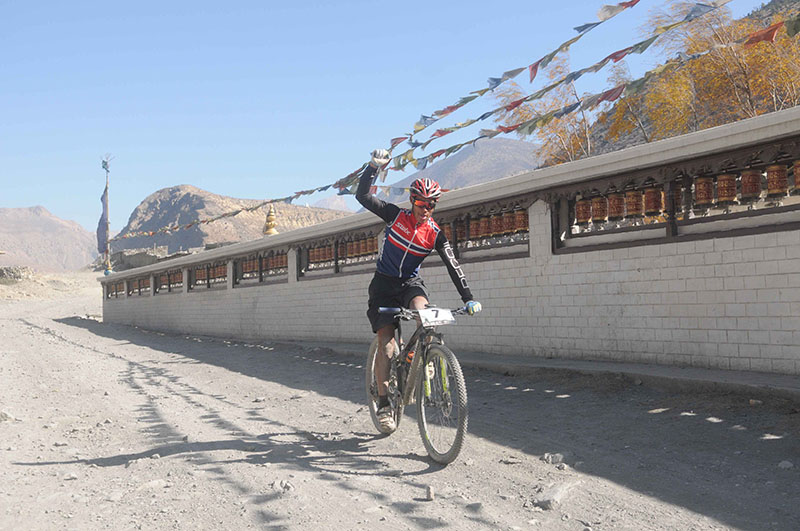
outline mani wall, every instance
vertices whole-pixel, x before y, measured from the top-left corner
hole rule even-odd
[[[800,107],[678,137],[446,193],[434,215],[453,243],[472,290],[485,309],[478,317],[464,317],[446,329],[447,343],[455,349],[523,356],[607,360],[800,374]],[[170,332],[230,337],[245,340],[302,340],[368,343],[372,337],[366,316],[367,288],[375,267],[382,224],[372,213],[362,213],[332,222],[191,255],[102,277],[104,321]],[[432,255],[420,270],[437,306],[457,307],[461,302],[438,256]]]

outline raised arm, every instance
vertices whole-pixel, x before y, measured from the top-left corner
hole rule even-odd
[[[372,152],[372,159],[360,178],[356,193],[356,198],[358,202],[368,210],[382,218],[386,223],[390,223],[396,218],[401,208],[391,203],[388,203],[374,196],[370,191],[374,177],[379,168],[389,162],[389,154],[387,150],[379,149]]]

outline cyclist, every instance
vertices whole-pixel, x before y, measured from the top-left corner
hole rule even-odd
[[[410,187],[411,209],[403,209],[396,205],[379,199],[369,192],[376,171],[389,163],[390,155],[386,149],[379,149],[372,152],[370,163],[361,176],[355,197],[360,204],[383,219],[387,224],[384,234],[382,248],[378,258],[376,272],[369,286],[369,298],[367,314],[374,332],[378,339],[378,352],[375,358],[375,378],[378,383],[378,419],[385,433],[392,433],[396,428],[387,396],[387,386],[390,370],[389,361],[396,349],[394,337],[395,322],[393,315],[377,313],[379,307],[404,307],[412,309],[424,309],[428,302],[428,291],[418,274],[420,264],[434,249],[438,252],[470,315],[481,311],[481,304],[474,300],[466,279],[455,257],[450,243],[432,217],[432,213],[441,194],[441,189],[438,183],[430,179],[416,179]]]

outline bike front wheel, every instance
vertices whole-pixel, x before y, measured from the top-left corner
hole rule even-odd
[[[416,390],[418,427],[426,450],[432,459],[441,464],[449,464],[458,456],[463,445],[468,423],[467,395],[465,382],[461,368],[453,352],[443,345],[431,345],[428,350],[418,377]]]
[[[365,370],[365,377],[367,400],[371,418],[374,425],[377,430],[382,433],[392,433],[386,431],[382,428],[377,416],[379,395],[378,394],[378,385],[374,373],[375,359],[377,355],[378,345],[378,341],[376,336],[371,345],[368,354]],[[396,427],[399,427],[403,411],[402,401],[397,392],[394,396],[390,397],[390,402],[393,408],[393,414]]]

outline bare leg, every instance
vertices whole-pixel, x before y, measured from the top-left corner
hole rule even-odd
[[[378,351],[375,360],[374,368],[375,374],[375,378],[378,384],[378,396],[385,397],[387,393],[387,384],[389,379],[390,371],[389,361],[394,353],[396,348],[396,342],[394,338],[395,325],[388,325],[379,329],[377,333],[378,341]]]
[[[374,370],[375,372],[375,378],[378,383],[378,393],[379,397],[384,397],[387,393],[387,384],[389,379],[390,371],[389,361],[398,347],[394,338],[395,325],[388,325],[379,329],[377,333],[378,341],[378,351],[375,360]],[[410,309],[424,309],[429,301],[423,296],[417,296],[410,301]]]

